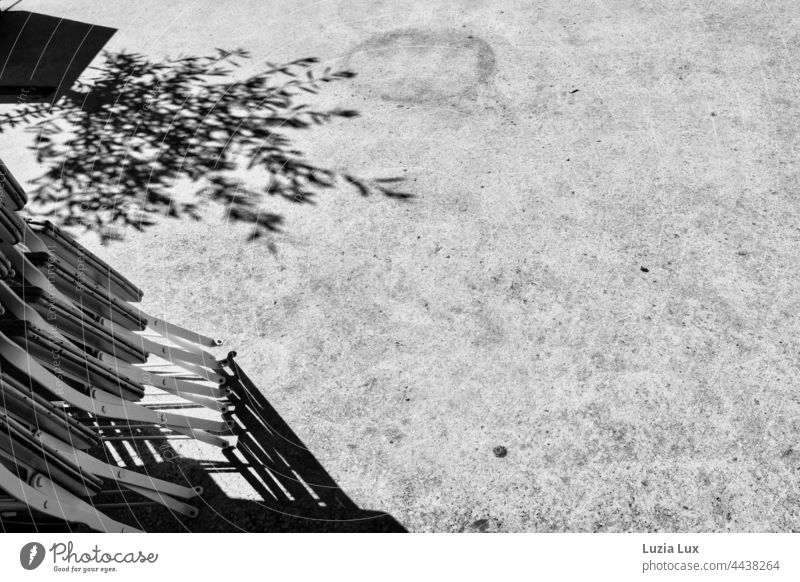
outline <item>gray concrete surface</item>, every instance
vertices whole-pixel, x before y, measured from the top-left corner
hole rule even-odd
[[[242,365],[330,473],[361,507],[388,511],[412,531],[461,531],[477,519],[488,519],[488,531],[789,531],[800,530],[798,334],[798,183],[800,6],[794,0],[751,1],[451,1],[380,0],[163,2],[88,1],[72,3],[28,1],[24,7],[120,28],[110,46],[164,56],[241,46],[271,61],[311,56],[353,68],[360,77],[330,88],[324,100],[361,110],[362,117],[297,137],[314,157],[368,176],[402,174],[419,198],[407,204],[331,191],[314,209],[281,208],[289,220],[274,257],[262,245],[244,243],[246,229],[216,218],[209,224],[171,222],[98,251],[145,288],[147,306],[178,322],[223,335],[239,352]],[[7,161],[33,177],[31,156],[20,148]],[[492,455],[497,444],[509,449],[504,459]]]

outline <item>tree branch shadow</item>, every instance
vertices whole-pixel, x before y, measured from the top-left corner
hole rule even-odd
[[[252,225],[250,241],[281,231],[284,217],[266,206],[268,201],[278,199],[294,204],[312,204],[322,191],[346,184],[363,196],[377,194],[406,201],[414,196],[398,188],[401,178],[366,179],[331,169],[312,161],[292,144],[291,132],[359,116],[357,111],[339,108],[317,109],[302,101],[302,95],[317,94],[325,84],[353,78],[354,72],[320,67],[317,58],[305,58],[282,64],[270,63],[259,73],[239,79],[234,72],[250,56],[246,51],[217,49],[214,55],[186,57],[157,62],[135,53],[105,52],[102,62],[53,103],[23,103],[12,111],[0,115],[0,132],[22,125],[35,136],[34,150],[45,171],[34,181],[29,212],[44,215],[61,226],[77,227],[96,232],[104,243],[124,236],[125,227],[142,230],[154,224],[156,215],[201,220],[201,208],[211,201],[221,204],[230,219]],[[187,181],[192,184],[195,193],[187,198],[174,195],[175,185]],[[262,175],[256,184],[248,180],[254,170]]]

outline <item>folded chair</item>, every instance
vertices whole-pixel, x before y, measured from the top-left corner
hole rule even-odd
[[[16,462],[17,466],[27,467],[30,471],[43,473],[71,492],[81,495],[93,495],[98,491],[103,479],[115,481],[119,485],[148,497],[159,496],[163,504],[185,515],[195,515],[197,510],[177,500],[173,497],[188,499],[202,493],[201,489],[177,485],[110,465],[92,456],[84,450],[99,443],[98,435],[69,416],[63,417],[55,406],[33,393],[33,398],[39,398],[38,402],[27,401],[35,406],[26,407],[25,387],[14,377],[4,372],[1,385],[5,410],[0,412],[0,449],[6,452],[6,460]]]
[[[171,337],[200,346],[215,347],[222,345],[220,341],[146,314],[137,308],[126,307],[120,304],[127,301],[139,302],[143,295],[139,289],[68,235],[47,221],[28,220],[22,227],[24,243],[36,260],[43,261],[41,254],[53,256],[58,260],[56,266],[59,276],[73,282],[78,279],[78,288],[85,291],[90,301],[107,305],[106,309],[113,313],[119,310],[126,310],[125,315],[120,314],[121,322],[131,326],[129,329],[135,329],[139,326],[148,326],[154,331],[166,337]]]
[[[13,269],[18,284],[44,289],[60,304],[71,305],[104,327],[113,335],[141,347],[143,351],[178,364],[191,366],[192,371],[201,370],[200,376],[222,381],[222,376],[218,373],[219,365],[215,357],[207,352],[198,344],[193,344],[184,338],[163,335],[155,329],[147,329],[148,335],[140,335],[135,332],[144,331],[147,325],[141,314],[126,302],[122,301],[98,288],[81,281],[77,274],[69,272],[58,258],[43,252],[30,253],[0,241],[0,250]],[[176,326],[164,324],[162,328],[169,330]],[[148,322],[154,321],[146,315]]]
[[[17,211],[22,210],[28,200],[27,196],[22,188],[16,180],[2,160],[0,158],[0,201],[5,206],[9,206],[12,210]]]
[[[139,503],[157,503],[183,515],[194,516],[198,511],[186,501],[202,494],[202,489],[171,482],[113,465],[104,446],[113,439],[104,428],[148,427],[222,448],[232,446],[229,394],[232,377],[207,349],[218,346],[220,341],[148,315],[132,304],[143,299],[140,289],[49,221],[23,220],[17,213],[27,201],[23,189],[0,160],[0,402],[0,490],[0,521],[6,511],[25,521],[25,510],[34,522],[43,515],[103,531],[137,531],[102,514],[103,497],[110,493],[139,496]],[[147,404],[144,396],[154,391],[177,399],[174,406]],[[210,415],[194,416],[171,411],[185,406],[210,409]]]
[[[185,343],[176,343],[154,332],[146,336],[134,332],[121,326],[115,326],[113,320],[95,315],[88,305],[70,299],[68,285],[63,293],[60,289],[50,281],[57,278],[56,260],[32,257],[45,264],[41,269],[17,248],[0,243],[0,254],[9,265],[14,274],[14,279],[9,282],[26,303],[31,302],[40,313],[46,310],[46,317],[62,329],[71,325],[74,331],[76,326],[92,327],[95,331],[95,339],[98,334],[105,336],[106,359],[126,361],[125,354],[132,348],[137,352],[140,360],[149,355],[156,356],[199,376],[199,380],[208,380],[221,384],[225,381],[225,376],[219,373],[219,361],[198,346],[189,346]],[[113,318],[115,312],[125,319],[131,312],[125,313],[125,306],[113,307],[106,303],[103,311]],[[34,296],[29,299],[25,293],[31,289]],[[65,316],[59,319],[56,311]],[[116,347],[113,340],[119,340]]]

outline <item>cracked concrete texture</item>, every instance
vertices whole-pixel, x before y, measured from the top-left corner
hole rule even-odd
[[[120,28],[110,46],[152,54],[205,53],[217,46],[248,48],[258,60],[312,56],[357,70],[358,79],[331,87],[323,99],[362,111],[362,118],[297,136],[313,157],[367,176],[403,175],[418,198],[408,204],[329,192],[314,209],[278,208],[287,215],[287,233],[278,240],[278,256],[244,240],[248,229],[235,225],[170,222],[97,251],[145,288],[145,306],[174,320],[224,337],[265,394],[348,494],[362,507],[387,511],[412,531],[459,531],[484,518],[490,531],[795,531],[800,529],[798,368],[797,275],[800,266],[797,187],[800,8],[795,1],[751,2],[577,2],[340,0],[308,5],[282,1],[132,3],[104,0],[66,7],[55,1],[30,2],[26,8]],[[35,171],[21,152],[6,161]],[[508,447],[506,458],[493,456],[496,445]]]

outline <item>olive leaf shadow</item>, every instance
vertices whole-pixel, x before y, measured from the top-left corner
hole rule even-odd
[[[353,71],[326,69],[318,72],[318,58],[305,58],[282,64],[268,64],[262,72],[237,80],[232,69],[251,57],[245,50],[216,50],[217,54],[153,61],[137,53],[105,52],[101,64],[52,104],[26,103],[0,116],[0,131],[22,125],[37,137],[33,148],[45,171],[33,181],[28,211],[68,227],[79,227],[96,232],[103,243],[123,237],[126,226],[141,230],[154,224],[156,215],[201,219],[201,208],[211,200],[222,204],[229,219],[252,225],[250,241],[281,230],[283,216],[265,207],[268,199],[282,199],[294,204],[313,204],[320,192],[345,183],[364,196],[375,194],[405,200],[414,196],[397,188],[401,178],[365,179],[312,162],[292,144],[291,132],[358,116],[355,110],[339,108],[320,110],[301,102],[303,95],[317,93],[325,84],[354,77]],[[175,196],[175,184],[189,180],[194,192],[191,196]],[[264,178],[255,186],[245,181],[242,176],[255,168]]]

